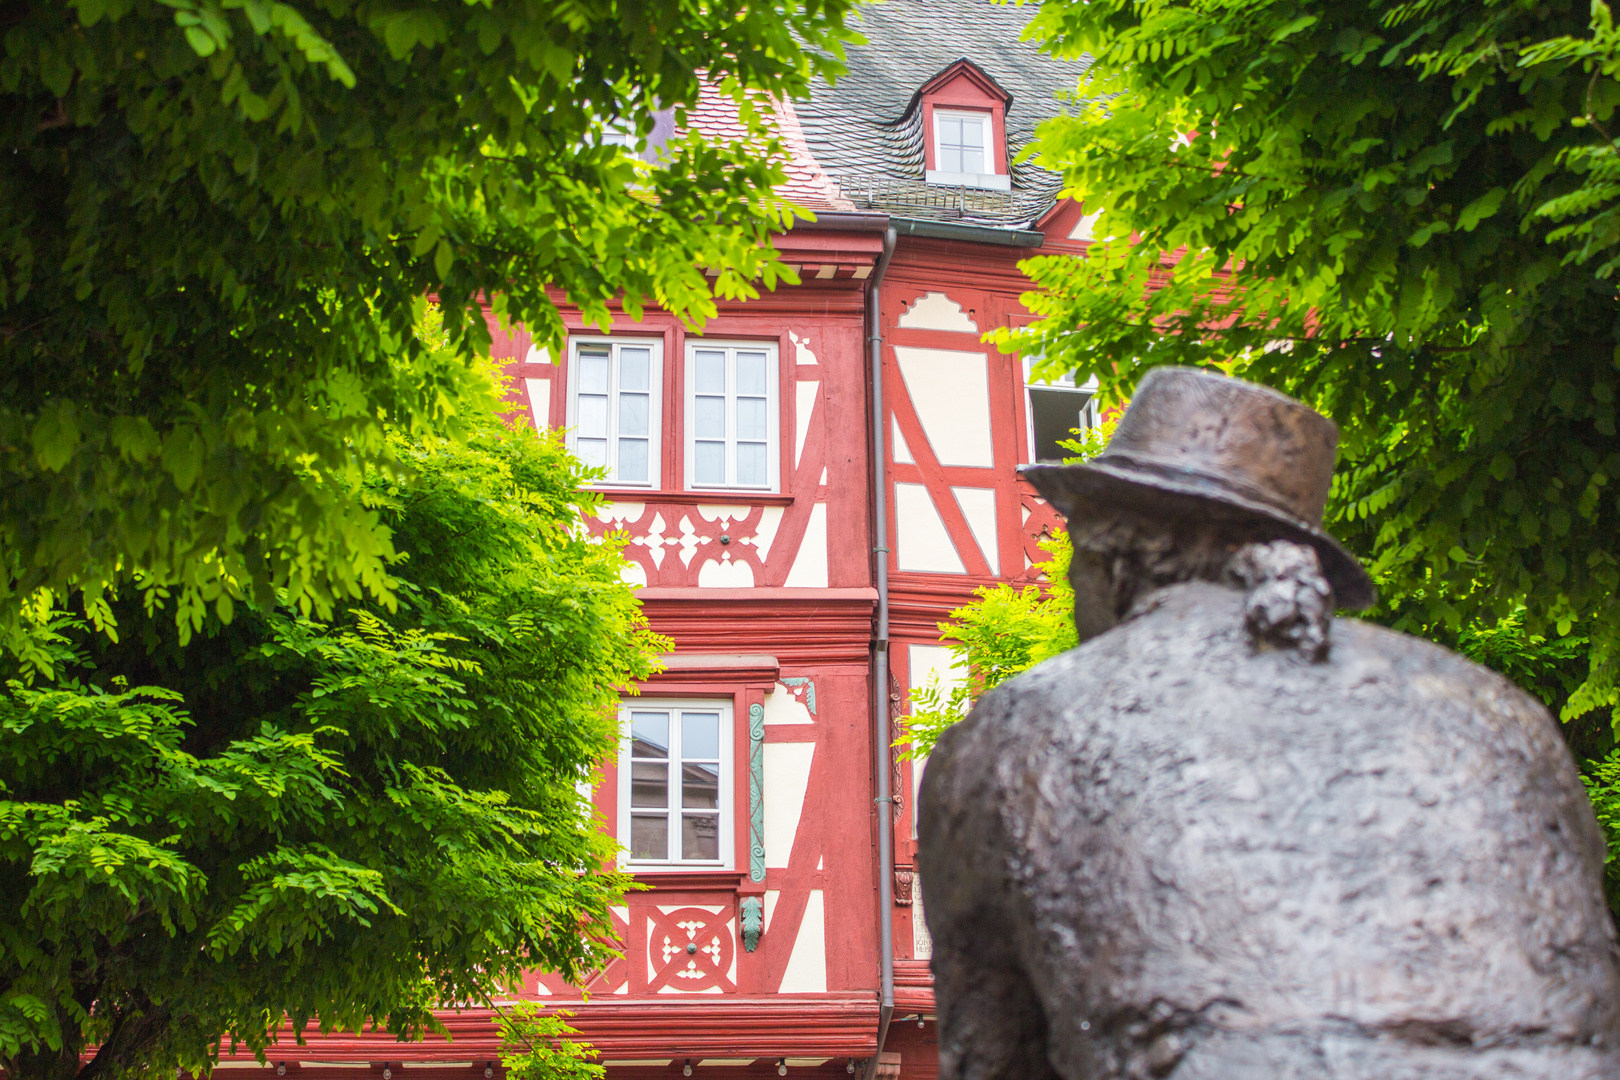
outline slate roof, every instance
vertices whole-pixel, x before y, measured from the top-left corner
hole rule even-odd
[[[847,70],[832,86],[818,79],[808,99],[791,103],[810,154],[856,209],[884,210],[895,216],[1025,229],[1054,204],[1061,185],[1056,174],[1028,163],[1013,164],[1010,193],[925,185],[921,108],[912,101],[921,85],[960,59],[970,60],[1013,96],[1006,114],[1009,160],[1031,140],[1037,123],[1062,110],[1057,94],[1073,90],[1090,59],[1056,60],[1019,38],[1034,9],[979,0],[886,0],[863,6],[855,26],[869,43],[848,49]]]

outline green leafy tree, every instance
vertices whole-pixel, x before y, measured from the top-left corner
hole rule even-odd
[[[1604,3],[1515,0],[1326,3],[1291,0],[1046,0],[1028,31],[1054,53],[1096,57],[1070,113],[1041,128],[1038,155],[1099,218],[1087,258],[1038,257],[1025,265],[1042,289],[1025,300],[1045,318],[1026,332],[1000,335],[1005,344],[1044,352],[1043,374],[1075,370],[1121,397],[1152,364],[1220,364],[1308,400],[1338,420],[1344,435],[1328,525],[1367,559],[1385,600],[1376,618],[1456,644],[1511,632],[1567,669],[1574,648],[1584,669],[1558,705],[1566,720],[1594,714],[1608,724],[1620,699],[1620,519],[1615,266],[1620,168],[1611,126],[1620,96],[1618,38]]]
[[[286,1016],[295,1028],[354,1029],[377,1023],[408,1037],[435,1028],[434,1007],[487,1001],[531,968],[577,976],[601,966],[613,947],[609,910],[627,883],[614,869],[616,850],[576,788],[616,748],[615,688],[645,677],[661,641],[647,630],[614,542],[589,538],[578,525],[598,500],[579,488],[589,477],[556,437],[467,413],[461,439],[388,433],[391,469],[369,468],[344,496],[373,513],[394,539],[393,604],[351,599],[324,621],[303,613],[289,593],[274,609],[241,609],[229,623],[208,612],[184,645],[174,620],[136,594],[108,600],[123,632],[115,642],[81,619],[46,610],[28,628],[46,664],[8,660],[0,678],[0,1064],[14,1080],[206,1073],[221,1037],[262,1051]]]
[[[548,0],[298,0],[14,0],[0,9],[0,630],[25,649],[20,611],[46,588],[58,599],[76,592],[91,623],[107,625],[119,585],[167,594],[186,635],[245,599],[324,615],[362,594],[387,601],[392,540],[383,513],[361,500],[354,478],[393,453],[387,430],[464,432],[476,380],[466,359],[489,341],[480,301],[555,344],[563,332],[555,301],[562,295],[598,322],[615,303],[634,314],[653,301],[697,323],[714,312],[715,295],[746,296],[788,275],[767,241],[794,213],[774,192],[782,157],[761,113],[764,94],[794,94],[838,68],[850,0],[553,3]],[[677,135],[650,167],[605,140],[610,131],[648,136],[662,107],[682,121],[706,82],[741,106],[745,132],[730,144]],[[410,332],[428,294],[439,297],[455,354],[426,353]]]

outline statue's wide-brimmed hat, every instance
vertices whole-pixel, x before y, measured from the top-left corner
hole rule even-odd
[[[1330,420],[1295,399],[1246,381],[1188,368],[1157,368],[1145,374],[1104,453],[1081,465],[1029,467],[1024,474],[1053,506],[1069,518],[1082,502],[1101,509],[1116,506],[1164,517],[1184,517],[1195,511],[1267,525],[1279,539],[1291,539],[1314,547],[1340,607],[1362,609],[1374,603],[1376,592],[1362,564],[1320,526],[1335,464],[1338,430]]]

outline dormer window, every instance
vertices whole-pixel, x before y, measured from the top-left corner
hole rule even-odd
[[[937,108],[934,112],[936,147],[936,160],[940,163],[937,171],[949,173],[984,174],[991,171],[985,164],[990,160],[988,136],[991,116],[987,113],[948,112]]]
[[[920,107],[925,138],[925,179],[927,183],[1007,191],[1010,187],[1005,130],[1005,112],[1012,98],[993,79],[965,58],[954,63],[923,85],[912,107]]]

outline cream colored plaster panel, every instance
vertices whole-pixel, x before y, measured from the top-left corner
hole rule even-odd
[[[930,445],[941,464],[951,466],[989,467],[994,464],[988,394],[988,359],[986,353],[896,346],[894,350],[906,388]]]
[[[828,552],[826,503],[817,503],[811,510],[804,535],[790,571],[784,583],[788,587],[826,588],[828,584]]]
[[[996,531],[996,494],[993,489],[968,487],[953,487],[952,491],[972,533],[993,575],[999,575]]]
[[[798,725],[811,724],[815,722],[807,707],[785,686],[778,684],[764,700],[764,724],[769,725]]]
[[[979,328],[961,306],[940,292],[930,292],[917,299],[898,319],[897,326],[901,328],[928,329],[954,332],[979,333]]]
[[[815,380],[795,382],[796,406],[795,416],[796,426],[796,435],[794,461],[796,469],[803,453],[815,404],[819,393],[820,383]]]
[[[928,491],[923,485],[898,483],[894,485],[896,510],[894,526],[898,568],[903,571],[964,573],[965,569]]]
[[[768,559],[771,547],[783,516],[783,507],[764,507],[754,538],[742,538],[738,543],[758,545],[758,556],[763,563]]]
[[[826,976],[824,899],[822,890],[816,889],[809,892],[802,922],[779,987],[779,993],[825,993],[827,988]]]
[[[907,443],[896,419],[891,416],[893,461],[897,463],[910,464],[914,462]]]
[[[815,749],[815,743],[767,743],[763,746],[764,760],[763,808],[764,814],[764,842],[767,868],[784,868],[788,865],[804,802]]]
[[[549,421],[550,399],[550,380],[542,378],[528,378],[524,380],[528,395],[533,421],[537,430],[542,431],[547,429]]]
[[[699,569],[698,587],[725,588],[751,588],[755,585],[753,569],[748,563],[740,560],[730,560],[729,554],[724,554],[718,559],[712,559],[703,563]]]

